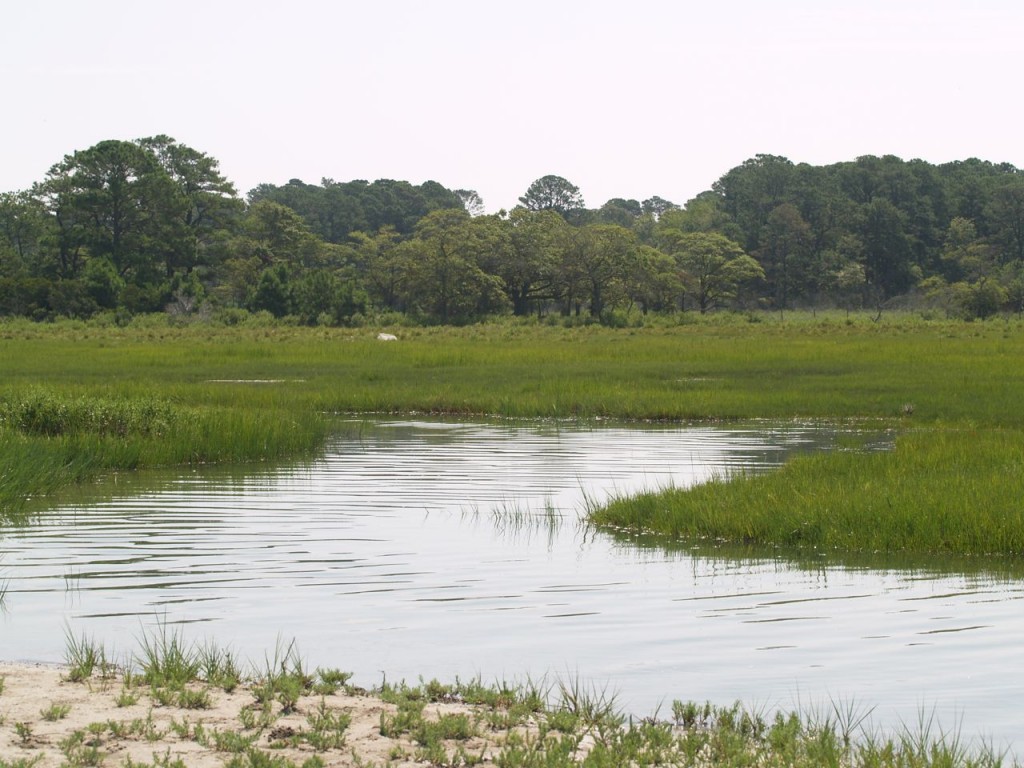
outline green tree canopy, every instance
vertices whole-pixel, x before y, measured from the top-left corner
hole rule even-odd
[[[567,218],[576,212],[582,211],[585,207],[584,201],[579,189],[565,178],[555,175],[548,175],[535,180],[528,188],[524,195],[518,201],[527,209],[533,211],[552,210]]]
[[[683,282],[702,314],[721,305],[725,301],[736,296],[739,289],[747,284],[764,277],[764,269],[736,243],[717,233],[681,233],[675,238],[674,255],[681,270]]]

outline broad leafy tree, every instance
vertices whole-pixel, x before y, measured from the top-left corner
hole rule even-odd
[[[652,216],[656,219],[660,218],[663,214],[670,210],[678,209],[680,207],[672,202],[658,196],[653,196],[642,201],[642,212]]]
[[[555,211],[531,211],[522,207],[515,207],[501,223],[507,237],[507,244],[490,270],[495,275],[502,281],[504,291],[512,303],[513,313],[520,316],[528,314],[533,307],[553,298],[555,277],[559,255],[566,245],[569,227]]]
[[[463,210],[437,210],[422,218],[417,226],[414,237],[402,246],[406,259],[404,283],[407,307],[426,321],[442,324],[461,324],[507,309],[508,304],[498,278],[485,272],[480,266],[480,261],[494,246],[494,228],[486,221],[479,224]]]
[[[52,234],[52,222],[41,202],[26,192],[0,193],[0,276],[12,276],[18,274],[41,274],[44,269],[44,246]]]
[[[597,212],[597,218],[601,223],[614,224],[630,229],[644,213],[641,205],[637,200],[618,198],[613,198],[605,203]]]
[[[728,300],[734,298],[742,287],[764,277],[764,271],[756,261],[744,252],[740,245],[717,233],[686,233],[678,235],[674,244],[674,256],[682,273],[682,279],[687,291],[702,314],[721,306]]]

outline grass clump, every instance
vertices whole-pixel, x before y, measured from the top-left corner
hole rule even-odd
[[[315,677],[306,672],[303,660],[293,639],[289,644],[285,645],[280,641],[276,645],[273,657],[266,657],[262,673],[258,673],[252,690],[258,704],[266,706],[276,699],[280,705],[283,714],[294,712],[301,697],[311,691],[315,682]]]
[[[99,749],[102,743],[102,737],[91,728],[87,731],[83,730],[75,730],[68,736],[60,741],[59,746],[67,761],[68,768],[93,768],[102,764],[107,755]]]
[[[41,711],[42,718],[49,722],[55,722],[64,718],[70,713],[71,707],[67,704],[58,704],[54,703],[47,708]]]
[[[167,688],[178,691],[183,690],[186,685],[198,679],[200,668],[200,656],[195,647],[186,643],[180,630],[171,630],[162,622],[153,633],[143,633],[140,642],[140,651],[136,658],[136,662],[141,668],[141,678],[144,683],[155,688]]]
[[[172,758],[169,746],[163,754],[153,753],[153,759],[152,763],[138,762],[133,761],[130,756],[126,757],[122,768],[188,768],[181,758]]]
[[[198,664],[201,676],[209,684],[222,689],[227,693],[232,692],[242,681],[243,675],[234,656],[230,650],[222,649],[211,643],[208,643],[198,649]]]
[[[19,758],[11,760],[0,758],[0,768],[35,768],[35,766],[43,760],[41,755],[36,755],[31,758]]]
[[[309,732],[305,734],[306,741],[318,752],[339,749],[345,745],[345,734],[351,723],[351,717],[345,713],[333,712],[327,706],[325,701],[321,699],[318,708],[307,716],[307,722],[310,728]]]
[[[112,671],[112,665],[108,662],[105,648],[83,634],[76,638],[68,628],[65,632],[65,663],[67,667],[68,680],[72,682],[82,682],[90,678],[98,668],[106,675]]]

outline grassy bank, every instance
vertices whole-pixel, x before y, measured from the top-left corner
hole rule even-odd
[[[661,419],[667,420],[808,419],[889,425],[903,432],[896,453],[878,456],[835,454],[798,460],[776,476],[723,482],[690,492],[669,492],[597,513],[593,519],[603,525],[744,542],[797,543],[803,546],[962,552],[1019,552],[1021,519],[1014,509],[1024,411],[1016,406],[1024,389],[1024,323],[1003,319],[982,323],[927,321],[914,316],[860,317],[789,315],[784,322],[773,316],[685,316],[680,323],[625,329],[510,322],[459,329],[395,329],[399,342],[377,342],[374,331],[261,326],[175,326],[160,318],[144,318],[125,328],[69,322],[50,325],[13,322],[0,327],[0,506],[8,516],[26,499],[114,470],[198,462],[266,461],[317,449],[336,414],[354,412],[484,414],[507,417]]]
[[[899,436],[893,453],[834,453],[798,456],[773,474],[723,478],[689,489],[670,489],[616,500],[591,513],[591,523],[615,530],[647,533],[674,540],[777,545],[793,551],[915,553],[970,555],[1013,555],[1024,551],[1024,430],[923,428]]]
[[[11,722],[0,724],[0,768],[115,765],[127,768],[146,766],[226,765],[235,768],[322,768],[327,765],[374,766],[496,766],[500,768],[548,768],[642,766],[789,766],[793,768],[832,766],[951,768],[1009,765],[1011,761],[996,748],[970,741],[923,716],[918,723],[884,731],[871,725],[871,711],[836,702],[810,712],[771,712],[675,700],[666,711],[641,720],[626,717],[615,705],[614,697],[573,680],[485,684],[482,680],[388,684],[369,690],[351,685],[349,674],[337,669],[308,669],[293,645],[279,649],[258,665],[244,664],[216,646],[191,646],[175,633],[160,630],[142,638],[138,652],[116,663],[103,647],[85,638],[69,637],[66,666],[61,670],[13,667],[0,674],[0,703]]]

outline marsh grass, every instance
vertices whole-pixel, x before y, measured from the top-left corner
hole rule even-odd
[[[83,634],[76,637],[67,626],[65,632],[65,663],[67,667],[68,680],[72,682],[82,682],[89,679],[98,668],[108,674],[111,670],[111,666],[107,659],[106,651],[102,644],[98,644],[92,639]]]
[[[220,688],[229,694],[242,682],[243,674],[232,652],[228,649],[222,649],[210,641],[196,649],[198,666],[202,678],[209,684]]]
[[[255,673],[255,684],[251,687],[258,704],[265,705],[276,699],[281,706],[281,711],[287,714],[295,711],[299,699],[312,690],[317,678],[306,671],[304,662],[294,640],[286,644],[279,638],[272,656],[265,656],[263,668]]]
[[[866,551],[978,556],[1020,554],[1024,547],[1024,430],[934,428],[909,432],[898,437],[894,451],[865,453],[839,451],[798,456],[773,473],[720,478],[688,489],[674,488],[615,500],[589,511],[589,522],[601,527],[623,531],[652,533],[673,540],[771,545],[817,553]]]
[[[1018,319],[971,323],[929,321],[911,315],[888,315],[876,322],[858,316],[792,314],[784,322],[772,317],[687,316],[638,328],[617,329],[510,322],[461,328],[407,329],[400,344],[381,345],[369,331],[261,326],[172,326],[154,317],[125,328],[64,322],[44,326],[21,322],[0,323],[0,360],[5,373],[0,398],[0,512],[10,518],[35,508],[28,500],[112,472],[147,467],[220,462],[276,461],[317,451],[333,427],[334,413],[424,413],[588,420],[598,418],[674,420],[808,419],[877,424],[923,433],[921,440],[903,440],[896,463],[837,457],[787,471],[809,505],[831,494],[833,474],[848,481],[837,490],[863,502],[855,507],[868,517],[844,530],[867,531],[885,508],[942,487],[946,516],[970,517],[966,510],[982,509],[976,498],[1001,502],[1017,491],[1000,471],[1004,464],[1017,465],[1012,438],[1024,431],[1024,411],[1008,406],[1020,397],[1017,360],[1024,358],[1024,322]],[[927,445],[948,429],[976,431],[978,446],[995,445],[1000,438],[985,433],[1004,431],[1005,455],[932,456],[930,476],[903,472],[929,458]],[[787,537],[801,545],[876,547],[840,529],[817,531],[803,516]],[[745,503],[750,494],[744,481],[709,485],[710,493]],[[970,531],[952,531],[940,548],[979,551]],[[990,548],[1010,552],[1020,535],[1011,519]],[[762,524],[749,524],[725,535],[732,540],[760,540]],[[902,487],[879,490],[897,476]],[[921,526],[904,522],[911,538]],[[958,482],[948,468],[963,468]],[[934,548],[934,540],[908,546]],[[901,539],[885,546],[903,549]],[[518,517],[510,508],[506,525]]]
[[[139,640],[140,650],[134,659],[141,669],[141,678],[144,683],[154,688],[166,688],[180,693],[186,685],[198,679],[201,666],[201,656],[195,645],[186,642],[181,629],[172,629],[164,622],[160,622],[154,631],[143,633]]]
[[[585,683],[579,675],[559,679],[556,684],[557,692],[556,712],[565,712],[571,715],[574,720],[585,728],[619,728],[624,720],[616,703],[616,693],[607,688]]]

